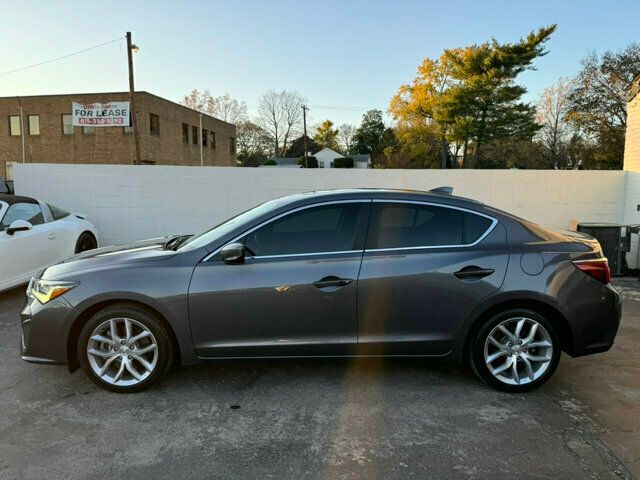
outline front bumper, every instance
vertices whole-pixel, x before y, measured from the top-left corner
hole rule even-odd
[[[67,364],[67,360],[68,316],[71,310],[71,306],[63,297],[59,297],[43,305],[38,300],[28,297],[20,315],[22,331],[20,342],[20,355],[23,360],[32,363],[62,365]]]

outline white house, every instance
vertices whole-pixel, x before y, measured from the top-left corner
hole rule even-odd
[[[319,168],[331,168],[333,161],[337,158],[341,158],[346,156],[329,148],[323,148],[323,149],[312,155],[317,159]],[[359,154],[355,155],[347,155],[354,159],[354,168],[370,168],[371,164],[370,156],[367,154]]]

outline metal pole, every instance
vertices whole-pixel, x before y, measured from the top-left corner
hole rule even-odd
[[[23,110],[22,106],[20,106],[20,107],[20,121],[21,125],[20,130],[21,130],[22,150],[22,163],[26,163],[25,139],[24,121]]]
[[[136,164],[141,164],[141,156],[140,149],[139,132],[137,118],[137,114],[135,106],[135,89],[134,84],[133,61],[132,55],[133,51],[133,47],[131,35],[131,32],[126,32],[127,45],[128,63],[129,87],[130,102],[131,122],[133,130],[135,149],[136,156],[135,161]]]
[[[202,121],[202,117],[203,117],[202,113],[199,113],[199,126],[200,146],[200,165],[204,167],[203,156],[203,142],[204,140],[203,136]]]
[[[303,111],[303,117],[304,135],[303,140],[304,138],[304,160],[305,168],[308,168],[307,151],[307,136],[306,119],[306,115],[307,107],[303,105],[302,107]]]

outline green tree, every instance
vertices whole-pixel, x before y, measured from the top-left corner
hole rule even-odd
[[[476,165],[484,145],[493,141],[508,138],[531,138],[538,128],[534,118],[535,110],[533,106],[520,101],[527,89],[515,83],[516,77],[525,70],[533,69],[533,60],[548,53],[544,50],[544,44],[557,27],[553,25],[540,29],[515,43],[500,44],[494,39],[479,45],[446,50],[437,60],[425,59],[418,69],[418,75],[411,84],[401,86],[396,96],[391,100],[390,111],[401,127],[430,128],[440,138],[441,168],[454,166],[460,150],[465,161],[468,149],[472,151],[470,166]]]
[[[585,168],[609,169],[622,167],[624,152],[624,141],[627,119],[625,89],[640,71],[640,44],[635,43],[618,52],[607,51],[602,56],[592,53],[583,60],[582,69],[575,79],[575,86],[569,98],[570,103],[568,117],[581,133],[584,148],[582,161]]]
[[[354,138],[354,147],[355,153],[364,154],[370,154],[372,158],[382,153],[383,148],[382,143],[383,135],[385,132],[385,127],[382,116],[382,111],[374,109],[367,111],[364,115],[360,126],[356,131]]]
[[[297,157],[304,156],[305,150],[305,141],[304,134],[291,142],[286,152],[286,157]],[[307,136],[306,143],[307,151],[313,153],[317,153],[322,147],[313,139]]]
[[[338,135],[339,131],[333,128],[334,125],[332,121],[328,120],[324,120],[317,128],[316,133],[313,138],[316,143],[322,148],[329,148],[335,150],[339,149],[338,142]]]

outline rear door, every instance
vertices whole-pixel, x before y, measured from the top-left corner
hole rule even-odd
[[[369,230],[358,285],[358,352],[367,355],[443,355],[452,349],[459,325],[476,303],[499,288],[505,276],[508,258],[505,229],[497,220],[477,212],[443,205],[418,202],[374,201]]]

